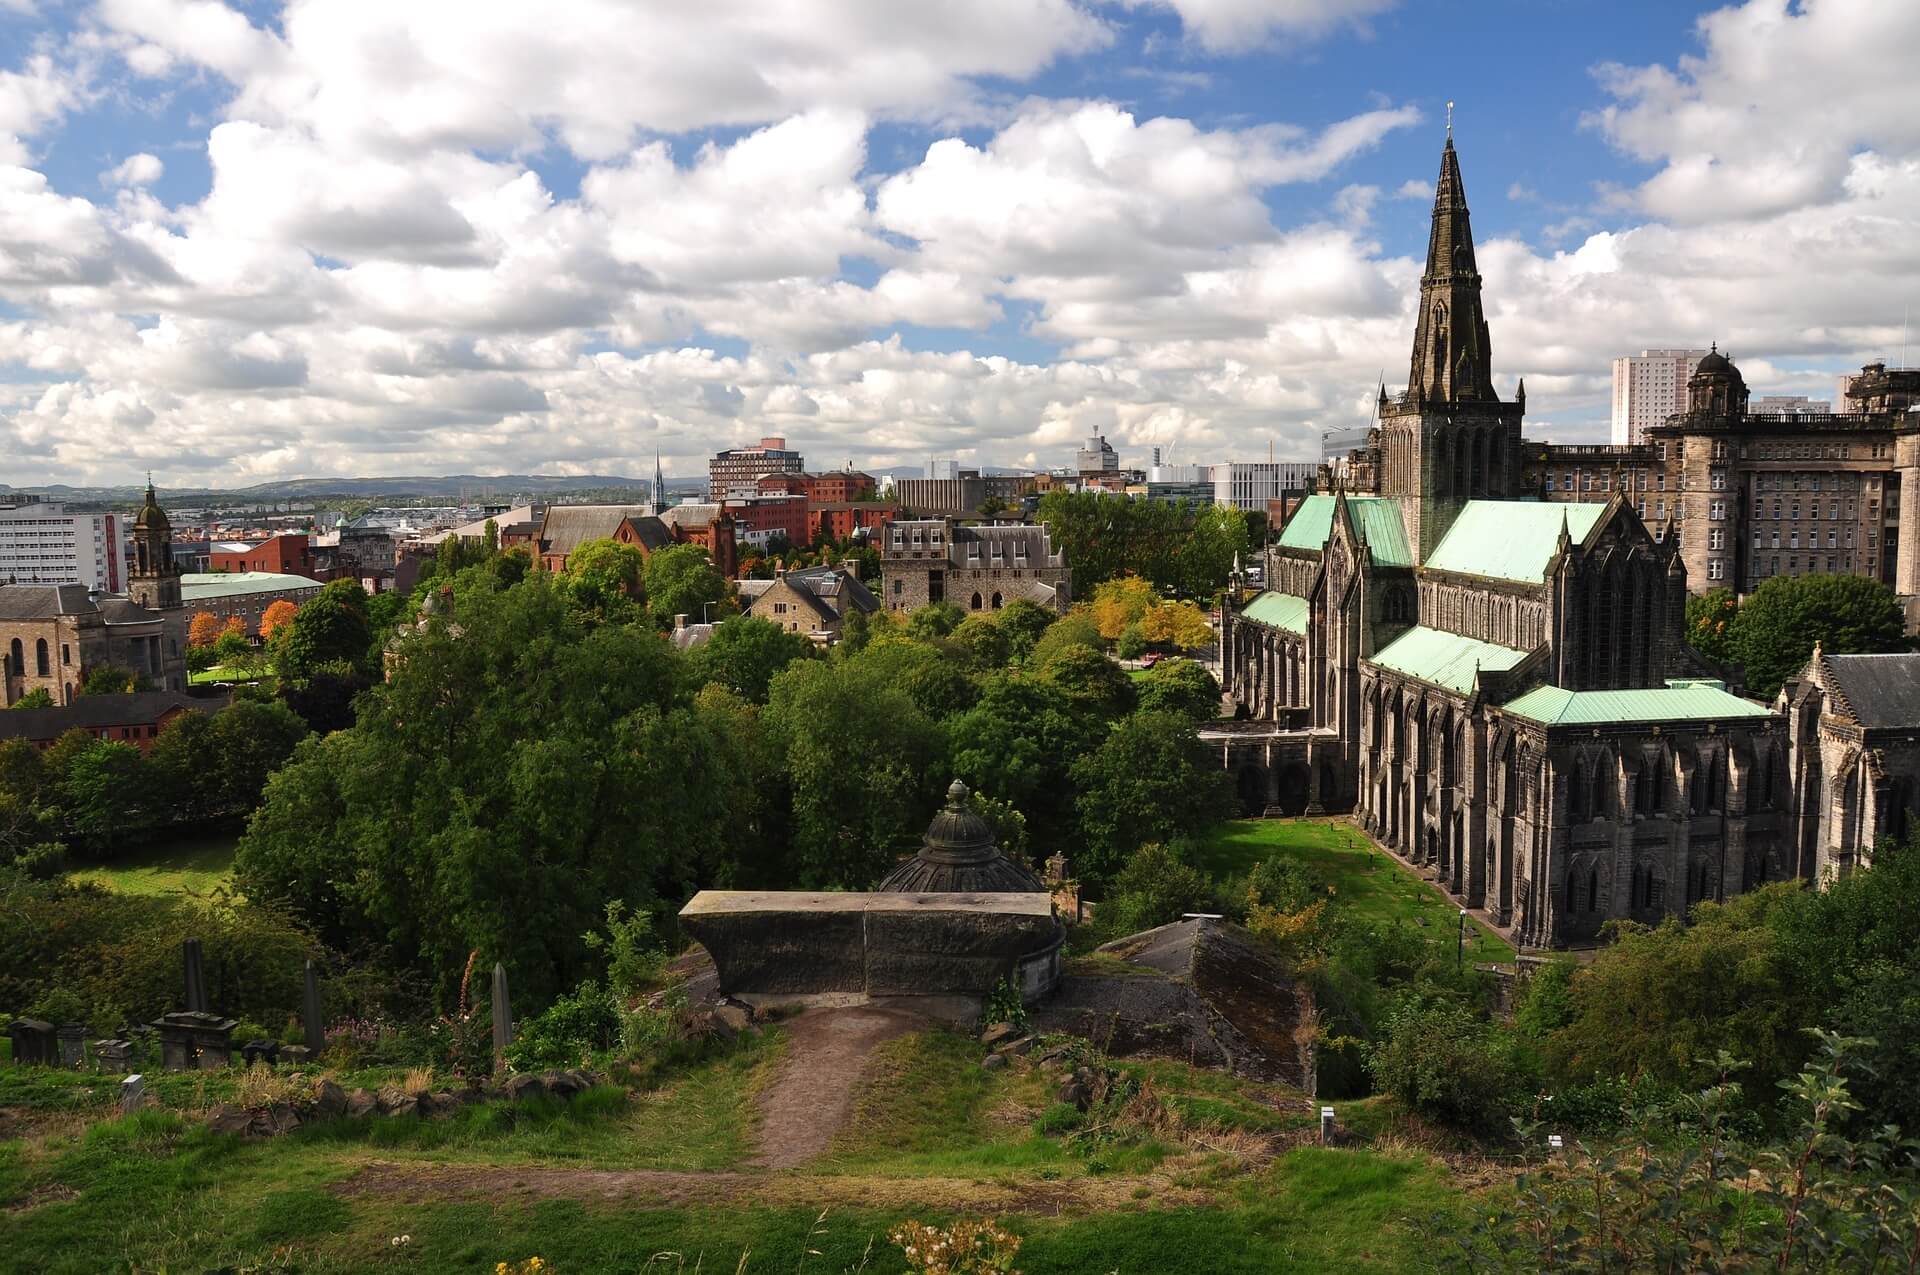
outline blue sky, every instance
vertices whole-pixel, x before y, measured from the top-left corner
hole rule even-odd
[[[685,473],[716,448],[767,432],[872,464],[915,463],[930,453],[1000,464],[1057,462],[1084,433],[1105,432],[1129,459],[1172,443],[1190,460],[1315,452],[1318,431],[1358,423],[1375,376],[1403,379],[1411,296],[1450,97],[1487,281],[1498,384],[1528,378],[1531,433],[1581,441],[1605,435],[1608,360],[1643,346],[1722,340],[1759,389],[1829,396],[1835,373],[1896,348],[1917,274],[1912,195],[1920,179],[1920,105],[1898,53],[1920,42],[1914,14],[1867,0],[1701,6],[1508,0],[994,0],[921,14],[872,0],[636,5],[584,0],[547,10],[335,0],[228,7],[215,0],[0,1],[0,482],[120,480],[149,467],[175,481],[234,483],[313,472],[649,471],[656,445]]]

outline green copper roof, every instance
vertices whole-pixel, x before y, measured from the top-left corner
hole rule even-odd
[[[1541,582],[1555,552],[1564,517],[1574,543],[1581,543],[1598,523],[1606,508],[1604,503],[1470,500],[1425,563],[1426,568],[1515,581]]]
[[[181,593],[184,601],[197,601],[230,596],[304,589],[320,589],[322,582],[298,575],[262,572],[237,572],[233,573],[186,573],[181,576]]]
[[[1600,725],[1613,723],[1765,717],[1772,711],[1764,705],[1732,695],[1715,683],[1675,681],[1663,688],[1574,692],[1555,687],[1539,687],[1501,707],[1509,713],[1549,725]]]
[[[1377,564],[1403,567],[1412,565],[1398,503],[1390,498],[1348,496],[1347,501],[1353,520],[1365,539]],[[1278,543],[1284,547],[1317,551],[1323,549],[1331,528],[1335,496],[1316,494],[1306,498],[1286,524]]]
[[[1309,605],[1305,598],[1273,591],[1262,592],[1240,612],[1242,618],[1302,635],[1306,633]]]
[[[1526,652],[1423,626],[1414,626],[1369,658],[1371,663],[1463,693],[1471,692],[1477,669],[1502,672],[1525,659]]]

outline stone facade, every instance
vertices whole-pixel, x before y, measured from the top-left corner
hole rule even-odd
[[[81,585],[0,585],[0,707],[9,707],[34,690],[45,689],[57,706],[74,704],[89,671],[109,665],[144,675],[156,690],[185,690],[184,645],[170,637],[164,624],[167,613],[141,608],[122,598],[100,597]]]
[[[1363,450],[1324,474],[1321,491],[1291,510],[1265,560],[1266,592],[1225,616],[1220,639],[1227,690],[1242,717],[1270,724],[1268,748],[1306,778],[1270,786],[1282,799],[1353,811],[1359,824],[1527,948],[1592,942],[1607,918],[1652,920],[1804,870],[1793,839],[1792,771],[1785,715],[1727,690],[1728,671],[1707,666],[1682,640],[1689,569],[1685,537],[1650,532],[1630,485],[1578,486],[1564,502],[1543,502],[1545,471],[1521,437],[1525,386],[1508,403],[1497,398],[1459,162],[1449,139],[1443,154],[1406,392],[1379,395],[1379,421]],[[1732,382],[1722,375],[1693,400],[1702,411],[1738,411]],[[1227,756],[1249,756],[1254,740],[1222,736]]]
[[[1907,836],[1920,812],[1920,654],[1826,655],[1817,648],[1805,671],[1782,689],[1776,705],[1788,720],[1791,789],[1795,792],[1792,839],[1802,873],[1823,880],[1870,864],[1874,845],[1882,838]]]
[[[820,643],[831,644],[840,640],[846,615],[850,610],[869,615],[880,608],[877,598],[858,579],[856,573],[846,568],[823,567],[782,572],[772,580],[740,580],[738,587],[744,615],[768,620],[788,632],[805,635]]]
[[[908,612],[933,602],[945,601],[971,612],[994,611],[1020,598],[1064,614],[1071,602],[1071,572],[1063,554],[1053,548],[1045,527],[1025,524],[963,525],[948,518],[894,521],[882,535],[882,603],[889,612]]]

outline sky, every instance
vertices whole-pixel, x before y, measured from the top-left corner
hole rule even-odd
[[[0,0],[0,483],[243,485],[285,477],[516,472],[651,475],[657,449],[669,475],[695,476],[715,449],[782,434],[812,465],[1065,464],[1082,438],[1103,433],[1130,465],[1160,446],[1172,462],[1318,458],[1320,431],[1365,425],[1379,382],[1405,383],[1428,218],[1450,102],[1483,273],[1497,388],[1527,380],[1530,437],[1604,441],[1613,357],[1649,347],[1721,345],[1738,359],[1754,392],[1832,397],[1837,374],[1878,357],[1899,363],[1920,275],[1920,4],[1882,0],[1758,0],[1720,8],[1660,0],[781,0],[561,0],[544,6],[483,0]]]

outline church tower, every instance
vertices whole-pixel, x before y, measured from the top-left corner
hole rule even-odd
[[[151,609],[170,609],[182,606],[181,572],[172,555],[170,521],[158,504],[150,476],[144,502],[133,528],[134,558],[129,574],[128,596],[133,602]]]
[[[1409,543],[1417,563],[1424,563],[1468,499],[1510,499],[1520,492],[1519,452],[1524,386],[1513,403],[1500,402],[1492,384],[1490,336],[1484,313],[1464,185],[1449,123],[1436,189],[1426,266],[1422,277],[1407,390],[1391,399],[1382,387],[1379,405],[1381,440],[1378,491],[1400,501]]]

